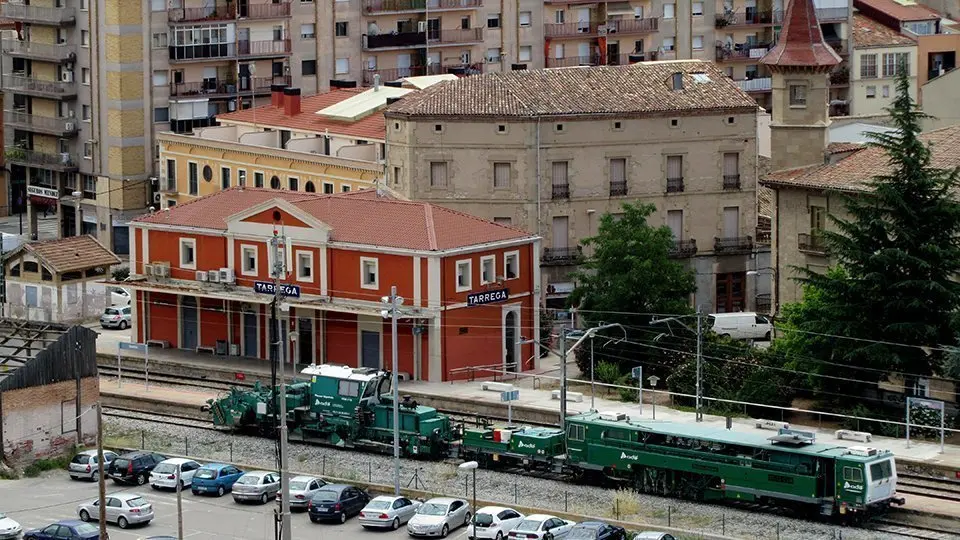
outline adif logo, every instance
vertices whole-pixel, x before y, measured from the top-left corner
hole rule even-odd
[[[518,448],[526,448],[535,449],[537,445],[530,443],[525,443],[521,441],[518,441]]]
[[[621,459],[639,460],[639,455],[629,455],[624,452],[622,452],[620,458]]]
[[[845,490],[856,491],[862,491],[863,487],[862,485],[858,484],[852,484],[849,482],[845,482],[843,486]]]

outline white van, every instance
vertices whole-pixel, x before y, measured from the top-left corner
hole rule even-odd
[[[770,340],[773,327],[772,323],[768,317],[751,312],[736,312],[732,313],[721,313],[711,314],[707,316],[708,327],[720,336],[741,340]]]

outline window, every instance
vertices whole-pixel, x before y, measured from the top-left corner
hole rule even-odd
[[[701,35],[693,36],[692,42],[692,46],[694,50],[702,50],[703,48],[704,37]]]
[[[481,257],[481,285],[492,283],[496,280],[496,256],[494,255]]]
[[[157,87],[166,86],[168,83],[168,72],[165,70],[154,70],[152,76],[153,82],[153,86]]]
[[[196,269],[196,241],[193,239],[188,239],[180,238],[180,269]]]
[[[498,12],[493,14],[487,14],[487,23],[486,25],[488,29],[496,28],[500,28],[501,24],[501,16]]]
[[[675,47],[675,37],[664,37],[662,43],[662,48],[666,51],[673,51]]]
[[[90,72],[89,68],[81,68],[81,80],[82,84],[87,85],[91,84],[90,83]]]
[[[90,8],[88,8],[89,0],[81,0],[80,3],[80,10],[82,11],[86,11]],[[161,0],[154,0],[154,5],[158,2],[160,2],[163,6],[159,11],[165,10],[166,8],[166,2],[162,2]]]
[[[83,148],[83,158],[92,158],[93,150],[93,143],[85,140]]]
[[[863,482],[862,474],[862,470],[858,468],[850,467],[843,467],[843,475],[844,481],[851,482]]]
[[[703,14],[703,2],[693,2],[692,5],[692,15],[695,16],[702,16]]]
[[[164,0],[151,0],[151,11],[158,12],[167,10],[167,2]],[[85,4],[87,0],[84,0]]]
[[[883,85],[881,91],[882,89],[882,97],[887,98],[891,97],[890,96],[890,86],[888,85]]]
[[[247,175],[246,170],[242,169],[238,169],[237,174],[238,181],[237,185],[241,187],[246,187],[246,181]]]
[[[152,33],[152,47],[155,49],[160,49],[168,47],[168,34],[165,32]]]
[[[221,167],[221,188],[226,189],[230,188],[231,182],[231,169],[227,167]]]
[[[349,73],[349,58],[337,58],[335,62],[335,74],[345,74]]]
[[[519,49],[518,60],[521,62],[527,62],[531,61],[532,57],[532,46],[521,46]]]
[[[334,192],[334,184],[329,182],[324,182],[323,185],[323,193],[326,194],[333,194]]]
[[[91,110],[89,105],[85,104],[83,104],[81,108],[81,119],[84,121],[90,121],[91,115]]]
[[[494,189],[502,189],[509,188],[511,184],[511,164],[506,162],[498,162],[494,164]]]
[[[626,158],[612,158],[609,163],[609,171],[610,195],[626,195],[627,191],[626,162]]]
[[[888,460],[883,461],[871,464],[870,471],[871,481],[883,480],[892,476],[892,471],[891,462]]]
[[[901,67],[909,73],[909,53],[885,53],[883,56],[883,76],[886,78],[892,78],[896,77]]]
[[[683,156],[679,155],[667,156],[667,179],[670,180],[682,179],[683,175]]]
[[[264,172],[254,172],[254,188],[264,188]]]
[[[315,39],[315,23],[309,23],[307,24],[301,24],[300,34],[302,39]]]
[[[155,123],[164,122],[169,122],[169,107],[155,107],[154,110],[154,119],[153,119]]]
[[[348,36],[348,21],[340,21],[335,23],[335,37],[344,37]]]
[[[176,176],[176,160],[172,159],[166,159],[166,185],[163,187],[167,190],[172,191],[176,191],[177,187]]]
[[[288,177],[288,189],[291,191],[298,191],[299,187],[299,182],[298,178],[294,177]]]
[[[557,24],[564,24],[565,22],[565,13],[562,9],[554,12],[555,17],[555,21],[553,21]]]
[[[435,187],[444,188],[448,186],[447,167],[447,162],[430,162],[430,183],[431,187]]]
[[[663,19],[671,19],[675,18],[675,3],[666,3],[663,7]]]
[[[826,208],[822,206],[809,206],[810,220],[810,227],[811,233],[815,233],[824,229],[827,215]]]
[[[258,275],[258,246],[252,245],[241,245],[241,275],[256,276]]]
[[[89,31],[85,30],[81,30],[80,36],[81,38],[81,47],[89,47]]]
[[[489,48],[486,52],[485,59],[486,57],[487,62],[494,63],[501,61],[501,48]]]
[[[506,280],[515,279],[519,276],[519,251],[504,253],[504,276]]]
[[[865,97],[868,99],[872,99],[876,97],[876,86],[866,86],[865,89]]]
[[[864,54],[860,56],[860,75],[861,79],[868,79],[877,78],[877,54]]]
[[[188,193],[191,195],[198,195],[198,190],[199,180],[198,167],[197,163],[190,162],[188,165]]]
[[[378,260],[375,258],[361,257],[360,263],[361,273],[361,287],[365,289],[371,289],[375,290],[379,289],[378,282]]]
[[[341,187],[341,191],[344,192],[350,192],[351,190],[351,186],[347,184],[343,184]]]
[[[456,292],[462,292],[467,291],[471,289],[472,260],[463,260],[461,261],[457,261],[456,266]]]
[[[315,193],[316,191],[315,185],[313,181],[307,181],[305,184],[305,191],[309,193]]]
[[[345,397],[359,397],[360,393],[360,384],[358,381],[340,380],[338,383],[338,395]]]
[[[807,99],[806,85],[800,84],[791,84],[789,87],[789,105],[795,107],[805,107]]]
[[[507,226],[511,226],[512,222],[512,218],[508,217],[495,217],[493,221],[497,224]]]
[[[519,27],[530,27],[531,25],[532,15],[530,11],[523,11],[519,13],[518,17]]]
[[[585,426],[572,424],[567,428],[568,434],[568,439],[572,441],[580,441],[582,442],[585,438]]]
[[[307,251],[297,251],[296,264],[296,279],[300,281],[313,282],[313,252]]]
[[[739,153],[735,152],[727,152],[723,154],[723,188],[740,188],[739,162]]]
[[[303,60],[301,64],[301,74],[304,76],[315,76],[317,72],[317,60]]]

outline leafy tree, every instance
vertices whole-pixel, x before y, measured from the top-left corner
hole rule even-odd
[[[817,386],[833,399],[842,401],[843,395],[860,396],[876,387],[876,382],[892,371],[930,375],[937,370],[941,357],[926,352],[919,347],[936,347],[953,341],[950,315],[960,308],[960,284],[951,279],[960,273],[960,204],[952,198],[958,186],[958,170],[940,170],[931,165],[931,149],[919,137],[924,116],[909,95],[909,80],[902,71],[897,82],[897,95],[889,112],[896,131],[872,135],[872,145],[887,154],[889,172],[871,179],[866,193],[841,195],[849,218],[829,216],[837,231],[822,231],[822,236],[838,267],[823,274],[803,269],[804,302],[784,309],[790,347],[796,355],[829,361],[809,365],[816,372],[829,372],[833,378],[816,378]]]

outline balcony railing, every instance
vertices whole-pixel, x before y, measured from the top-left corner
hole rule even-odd
[[[558,266],[579,264],[583,261],[582,247],[578,246],[577,247],[557,248],[545,248],[541,260],[541,265],[558,265]]]
[[[728,190],[735,190],[740,189],[741,185],[741,178],[739,174],[732,175],[723,175],[723,189]]]
[[[849,15],[849,11],[848,7],[835,7],[831,8],[816,8],[817,19],[821,23],[829,21],[834,21],[847,20]]]
[[[246,5],[241,4],[239,14],[240,18],[262,19],[281,18],[291,17],[291,4],[289,0],[277,3],[253,3]]]
[[[684,186],[683,177],[677,178],[667,178],[666,183],[666,193],[676,193],[684,191]]]
[[[570,195],[570,188],[568,184],[556,184],[552,186],[552,199],[569,199]]]
[[[611,181],[609,190],[610,196],[623,196],[627,195],[628,189],[626,180],[622,181]]]
[[[64,8],[46,7],[7,3],[2,3],[0,9],[0,13],[2,17],[15,20],[21,22],[43,25],[65,25],[74,24],[76,20],[76,12],[74,8]]]
[[[236,19],[236,4],[230,3],[204,7],[186,8],[174,8],[168,10],[168,22],[175,23],[209,22],[231,20]]]
[[[5,153],[5,157],[9,163],[33,167],[46,168],[64,171],[76,170],[77,166],[77,162],[74,156],[68,153],[62,153],[56,154],[40,152],[35,150],[24,149],[16,147],[11,147]]]
[[[759,313],[770,314],[772,305],[771,298],[771,294],[767,293],[761,293],[756,295],[755,300],[755,311]]]
[[[374,83],[374,75],[380,75],[381,82],[385,82],[396,81],[408,77],[443,74],[454,74],[460,76],[478,75],[484,72],[484,63],[478,63],[474,64],[431,64],[428,69],[427,67],[420,65],[403,68],[373,69],[364,69],[362,77],[362,85],[371,87]]]
[[[431,11],[473,9],[478,8],[483,6],[483,0],[363,0],[362,7],[363,11],[367,14],[394,13],[399,12],[421,12],[425,11],[428,4]]]
[[[7,126],[23,130],[61,136],[65,136],[75,134],[78,129],[78,124],[75,118],[63,118],[49,117],[30,114],[23,111],[11,110],[4,111],[4,121]]]
[[[714,248],[714,253],[736,253],[753,250],[753,239],[750,235],[743,237],[715,237]]]
[[[783,12],[778,10],[772,11],[746,11],[730,12],[716,15],[715,28],[735,27],[742,26],[768,25],[782,24]]]
[[[290,84],[290,76],[286,77],[247,77],[236,80],[224,80],[210,79],[198,82],[170,83],[170,97],[194,96],[201,96],[210,98],[234,96],[242,94],[270,93],[272,84]]]
[[[572,22],[570,23],[558,23],[544,24],[545,37],[550,38],[588,36],[597,35],[600,22]]]
[[[266,56],[280,56],[290,54],[291,50],[291,42],[288,38],[281,40],[242,41],[238,41],[238,55],[241,57]]]
[[[76,96],[76,85],[72,82],[48,81],[17,74],[5,74],[3,81],[3,88],[10,90],[16,93],[22,93],[44,97],[48,97],[56,99],[66,99]]]
[[[716,61],[745,61],[758,60],[764,56],[774,44],[762,43],[744,43],[730,44],[722,42],[717,42],[716,49]]]
[[[625,19],[607,20],[606,27],[607,34],[636,34],[657,32],[659,27],[659,18],[645,18],[641,19]]]
[[[13,39],[6,39],[2,41],[2,49],[5,54],[16,57],[26,58],[59,62],[74,60],[76,57],[73,47],[65,44],[48,44],[38,43],[31,41],[21,41]]]
[[[771,241],[771,229],[765,228],[757,227],[755,232],[756,236],[756,243],[760,245],[770,245]]]
[[[551,68],[582,66],[594,66],[599,65],[601,59],[599,55],[593,55],[589,56],[577,56],[561,58],[546,58],[546,67]]]
[[[798,249],[802,252],[820,255],[825,255],[829,252],[827,246],[822,236],[818,234],[799,233],[798,236]]]
[[[236,48],[234,43],[218,43],[214,44],[180,45],[172,45],[168,47],[169,60],[175,62],[184,62],[213,59],[227,59],[236,57]]]
[[[762,78],[758,78],[735,81],[738,86],[745,92],[768,92],[772,91],[772,77],[764,77]]]
[[[441,29],[439,32],[435,31],[428,32],[430,43],[451,44],[479,42],[483,40],[483,28],[471,28]]]
[[[673,245],[670,250],[669,255],[672,257],[689,257],[695,255],[698,250],[695,238],[688,240],[675,240]]]
[[[400,48],[424,46],[426,43],[426,32],[400,32],[396,33],[389,33],[374,35],[364,34],[363,45],[365,49]]]

